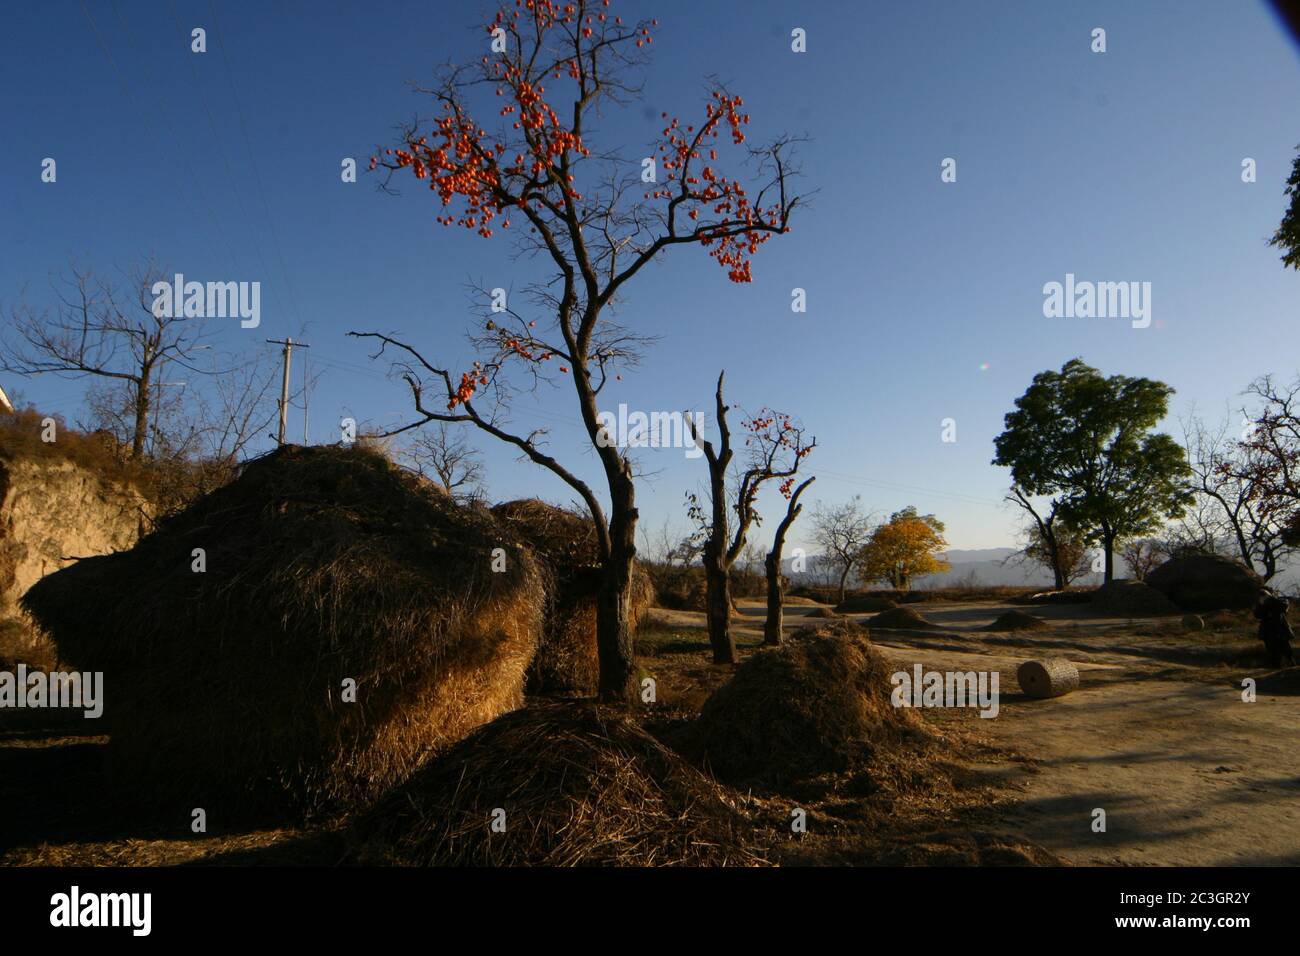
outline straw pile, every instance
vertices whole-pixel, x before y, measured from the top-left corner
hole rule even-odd
[[[686,865],[761,865],[765,862],[763,845],[735,795],[667,749],[625,714],[588,702],[535,702],[480,729],[356,820],[349,832],[357,861],[369,865],[459,866]]]
[[[1101,585],[1093,594],[1091,603],[1094,610],[1104,614],[1119,616],[1147,616],[1177,613],[1178,609],[1163,593],[1143,582],[1129,579],[1116,579]]]
[[[546,623],[542,640],[529,673],[528,692],[591,695],[598,691],[599,667],[596,633],[596,600],[601,574],[595,525],[589,516],[530,498],[498,504],[491,510],[538,554],[546,577]],[[638,566],[634,566],[630,608],[631,619],[634,629],[653,602],[655,593],[650,577]]]
[[[913,714],[891,705],[891,667],[864,637],[844,621],[833,634],[798,635],[782,647],[752,653],[736,670],[735,675],[705,702],[695,728],[702,759],[725,781],[777,784],[823,774],[852,770],[903,744],[925,736]]]
[[[240,812],[281,817],[331,813],[368,801],[477,726],[521,704],[525,672],[540,636],[542,620],[541,574],[527,548],[485,510],[461,507],[377,454],[359,449],[286,447],[247,465],[237,480],[194,502],[127,552],[84,560],[47,577],[27,593],[24,605],[55,638],[60,654],[79,669],[104,671],[113,789],[135,803],[154,802],[176,813],[203,806],[212,818],[226,820]],[[191,570],[196,547],[206,551],[206,572]],[[506,571],[492,570],[496,548],[505,550]],[[356,702],[344,701],[345,681],[356,681]]]
[[[1042,619],[1018,610],[1010,610],[999,616],[995,621],[983,628],[983,630],[993,631],[1047,630],[1050,626]]]
[[[1256,603],[1263,581],[1253,570],[1234,560],[1219,555],[1191,554],[1171,559],[1153,570],[1146,577],[1147,584],[1164,595],[1184,611],[1202,612],[1223,609],[1249,609]]]
[[[912,608],[904,606],[887,610],[869,619],[867,623],[870,628],[895,629],[932,630],[939,628]]]
[[[834,610],[839,614],[874,613],[889,610],[899,606],[897,602],[888,596],[867,593],[854,595],[835,606]]]

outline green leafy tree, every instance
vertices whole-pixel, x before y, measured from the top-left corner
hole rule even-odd
[[[1300,154],[1298,154],[1284,192],[1289,197],[1290,202],[1277,231],[1271,239],[1269,244],[1283,250],[1282,261],[1286,267],[1294,268],[1300,270]]]
[[[1151,431],[1166,414],[1173,389],[1162,382],[1119,375],[1106,377],[1076,357],[1059,370],[1039,373],[1005,419],[1005,431],[995,439],[995,464],[1011,468],[1014,483],[1029,495],[1058,495],[1060,516],[1066,525],[1087,530],[1087,540],[1103,548],[1105,581],[1113,580],[1115,541],[1151,534],[1168,518],[1179,518],[1192,499],[1186,480],[1190,473],[1183,450],[1171,436]]]

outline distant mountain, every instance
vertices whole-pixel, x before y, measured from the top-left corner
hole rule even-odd
[[[1009,547],[988,549],[964,550],[954,549],[947,552],[944,556],[952,566],[950,571],[916,579],[913,586],[919,589],[960,585],[1018,586],[1051,588],[1054,584],[1053,574],[1047,569],[1032,562],[1020,560],[1008,560],[1017,553]],[[1099,583],[1101,575],[1090,575],[1078,584]]]
[[[1011,548],[992,548],[988,549],[953,549],[943,554],[952,566],[950,571],[917,578],[912,586],[921,589],[970,584],[974,585],[1051,588],[1055,582],[1049,570],[1028,561],[1008,561],[1017,552]],[[791,578],[797,582],[818,583],[826,581],[828,572],[816,570],[819,560],[815,557],[809,562],[812,567],[807,573],[791,573]],[[1076,583],[1083,585],[1100,584],[1101,574],[1085,576]]]
[[[1028,561],[1007,561],[1016,551],[1010,548],[953,549],[943,554],[952,566],[951,571],[917,578],[912,585],[921,589],[971,584],[975,585],[1053,588],[1054,580],[1050,570]],[[809,570],[803,573],[791,572],[786,561],[786,573],[794,582],[808,584],[828,584],[837,580],[837,576],[819,568],[822,557],[815,555],[808,558]],[[1289,594],[1300,594],[1300,567],[1283,567],[1271,583],[1274,588]],[[1101,584],[1102,574],[1087,574],[1073,583],[1080,586],[1097,586]],[[1128,577],[1132,574],[1117,555],[1116,560],[1116,577]],[[856,587],[858,583],[850,581],[850,587]]]

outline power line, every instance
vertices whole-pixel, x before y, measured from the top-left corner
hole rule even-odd
[[[963,503],[991,506],[1000,506],[1002,502],[951,492],[942,491],[903,483],[883,481],[862,476],[849,474],[817,468],[811,470],[819,475],[824,475],[833,479],[888,491],[906,491],[954,500]]]

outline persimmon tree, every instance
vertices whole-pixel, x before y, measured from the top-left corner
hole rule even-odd
[[[751,258],[771,236],[785,233],[800,199],[791,192],[791,137],[780,137],[758,148],[748,143],[743,99],[718,86],[712,89],[696,121],[664,114],[649,155],[628,156],[611,146],[588,141],[598,112],[636,99],[635,74],[650,52],[656,20],[628,23],[610,11],[610,2],[518,0],[485,23],[485,54],[473,62],[446,67],[432,88],[416,89],[434,102],[438,115],[403,127],[397,146],[380,151],[370,162],[389,189],[395,176],[409,174],[436,195],[439,224],[488,238],[513,229],[521,256],[541,262],[543,277],[523,289],[524,308],[512,302],[490,314],[473,335],[481,356],[468,368],[454,371],[395,334],[373,331],[349,333],[374,340],[410,388],[417,418],[393,433],[435,421],[467,423],[506,443],[571,486],[588,508],[597,526],[602,576],[596,611],[602,697],[633,701],[636,690],[629,603],[636,537],[635,473],[627,452],[605,434],[598,419],[600,392],[626,367],[635,363],[651,337],[616,324],[614,312],[629,283],[663,252],[680,246],[705,249],[734,283],[751,281]],[[595,489],[541,446],[542,431],[517,431],[506,422],[510,399],[523,386],[567,377],[605,481],[607,504]]]
[[[730,624],[732,601],[730,581],[731,569],[744,549],[750,528],[762,523],[756,504],[760,492],[767,483],[778,480],[780,492],[789,499],[801,461],[816,447],[815,439],[807,440],[803,426],[788,416],[765,408],[742,422],[749,461],[736,477],[734,499],[728,491],[728,473],[735,453],[723,391],[725,372],[719,376],[715,392],[715,410],[718,444],[700,435],[692,416],[685,416],[691,438],[703,450],[709,473],[709,507],[706,512],[693,498],[693,515],[706,531],[702,555],[706,581],[706,616],[714,663],[735,663],[736,651]],[[734,512],[735,522],[732,527],[729,512]]]
[[[764,629],[764,645],[774,646],[782,644],[784,589],[780,570],[785,539],[789,529],[802,512],[800,498],[805,490],[815,481],[815,476],[806,479],[790,492],[790,478],[783,485],[783,491],[787,496],[786,512],[775,531],[773,544],[765,559],[766,585],[766,615]]]
[[[947,571],[952,566],[937,554],[948,546],[943,534],[945,525],[933,515],[919,515],[915,507],[910,506],[890,516],[890,520],[875,529],[863,550],[859,560],[859,574],[864,580],[885,581],[897,590],[906,591],[915,577]]]

